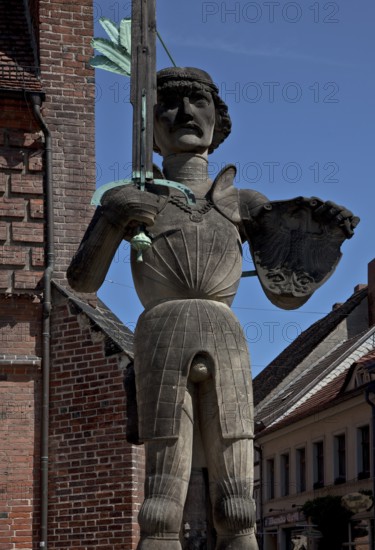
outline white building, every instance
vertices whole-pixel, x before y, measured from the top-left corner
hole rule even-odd
[[[375,378],[375,318],[373,305],[375,274],[375,260],[369,266],[369,289],[363,285],[356,288],[354,293],[344,304],[336,305],[328,315],[307,329],[254,380],[255,415],[257,431],[256,441],[255,496],[257,504],[259,542],[262,550],[315,549],[320,535],[318,528],[306,519],[301,509],[305,502],[329,495],[343,496],[373,489],[372,430],[372,409],[366,401],[365,390],[371,380]],[[369,497],[354,497],[353,514],[347,525],[345,539],[341,548],[368,550],[373,549],[375,540],[371,533],[371,522],[374,515],[374,508],[369,509]],[[357,535],[364,535],[366,529],[357,531],[360,522],[370,533],[359,540]]]

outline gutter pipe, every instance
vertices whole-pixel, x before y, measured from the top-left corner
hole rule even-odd
[[[261,531],[260,535],[259,546],[259,550],[263,550],[264,546],[264,527],[263,504],[263,489],[264,485],[263,474],[263,451],[262,446],[254,445],[254,449],[258,452],[259,456],[259,477],[260,481],[259,498],[259,519]]]
[[[52,177],[52,137],[40,111],[44,95],[32,92],[30,99],[34,116],[44,134],[45,142],[45,179],[44,194],[46,210],[45,215],[46,258],[43,282],[43,304],[42,335],[42,400],[41,423],[41,485],[40,496],[41,500],[40,507],[41,512],[40,527],[40,537],[39,548],[47,550],[48,544],[48,496],[49,436],[49,410],[50,388],[50,371],[51,359],[50,348],[51,314],[52,303],[51,298],[51,284],[55,261],[54,238],[53,196]]]

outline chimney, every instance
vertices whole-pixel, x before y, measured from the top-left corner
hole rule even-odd
[[[369,285],[365,284],[357,284],[354,288],[354,293],[358,292],[363,289],[367,287]]]
[[[375,323],[375,258],[368,265],[368,297],[369,319],[369,327],[373,326]]]

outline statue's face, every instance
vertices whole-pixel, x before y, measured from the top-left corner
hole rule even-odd
[[[181,90],[175,89],[167,94],[163,92],[155,108],[154,127],[154,139],[163,157],[173,154],[187,152],[206,155],[212,140],[215,123],[215,107],[212,96],[208,91],[183,88]]]

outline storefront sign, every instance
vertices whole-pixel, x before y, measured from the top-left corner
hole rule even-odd
[[[303,517],[299,511],[295,511],[297,512],[293,512],[276,516],[272,516],[264,518],[264,523],[265,527],[277,526],[280,525],[292,523],[299,521],[304,518]]]

